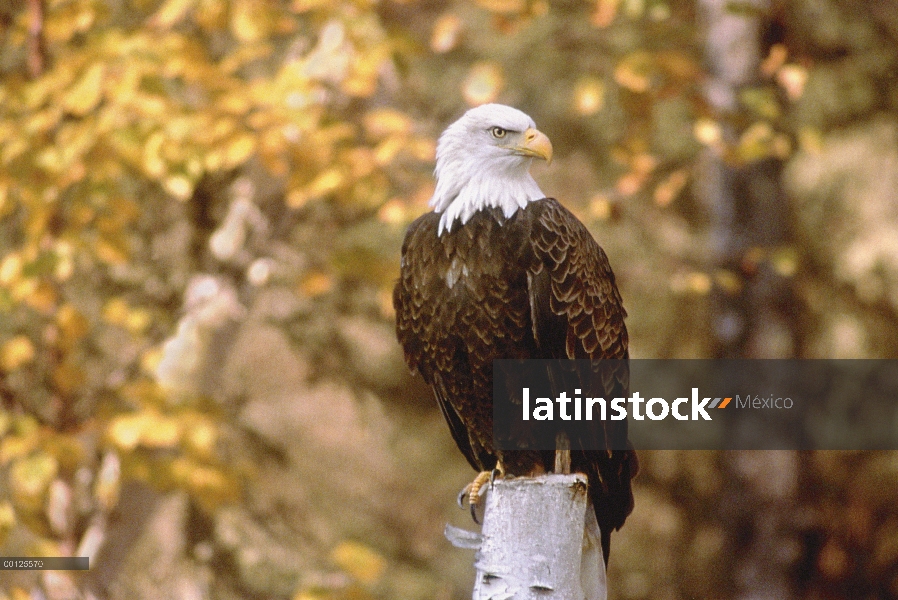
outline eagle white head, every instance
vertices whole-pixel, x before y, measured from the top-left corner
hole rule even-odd
[[[479,210],[489,207],[500,207],[507,218],[529,202],[546,197],[528,171],[534,157],[551,162],[552,146],[547,136],[536,129],[534,121],[526,114],[509,106],[494,104],[487,104],[468,110],[463,116],[448,127],[439,139],[436,156],[436,188],[430,203],[436,213],[442,213],[438,233],[451,230],[456,219],[463,225]]]

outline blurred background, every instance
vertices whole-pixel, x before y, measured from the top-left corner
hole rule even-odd
[[[473,584],[472,551],[453,549],[441,534],[446,523],[475,528],[454,497],[473,474],[454,445],[428,388],[406,371],[393,332],[391,296],[405,226],[428,209],[436,136],[468,107],[495,100],[523,109],[554,142],[556,162],[533,167],[538,182],[585,221],[610,256],[629,314],[632,357],[746,357],[857,358],[898,356],[898,4],[857,0],[479,0],[5,0],[0,9],[0,555],[90,555],[91,572],[2,572],[0,599],[464,599]],[[760,599],[898,598],[898,454],[885,452],[642,452],[633,516],[613,538],[609,577],[611,599],[751,598]]]

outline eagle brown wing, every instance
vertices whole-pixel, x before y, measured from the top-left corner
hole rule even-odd
[[[493,360],[523,358],[627,358],[627,338],[622,303],[606,256],[583,225],[554,199],[542,199],[506,218],[498,208],[477,211],[468,222],[438,236],[439,213],[426,213],[409,227],[402,249],[401,273],[394,292],[397,335],[409,366],[431,386],[457,446],[476,470],[493,470],[498,454],[493,444]],[[590,438],[572,439],[572,469],[587,474],[607,560],[609,532],[620,527],[633,506],[629,479],[636,469],[635,453],[608,450],[611,439],[626,440],[626,422],[615,422],[606,429],[603,423],[589,433]],[[509,474],[527,474],[537,467],[552,470],[554,452],[517,451],[501,453]],[[626,396],[626,381],[620,378],[608,391],[616,396]]]
[[[492,359],[504,350],[495,339],[477,335],[477,331],[497,331],[508,325],[498,321],[502,314],[501,306],[506,299],[496,294],[491,280],[502,276],[480,266],[491,262],[490,248],[481,246],[499,224],[483,215],[475,216],[470,228],[457,228],[452,232],[438,236],[439,213],[424,214],[410,225],[403,242],[400,277],[394,290],[397,336],[409,367],[420,374],[432,389],[455,442],[469,463],[478,471],[492,470],[497,462],[491,446],[492,430]],[[466,281],[462,274],[468,270],[474,275]],[[447,278],[454,283],[450,287]]]
[[[628,356],[628,335],[624,321],[626,314],[607,256],[583,224],[556,200],[549,198],[535,203],[530,235],[534,258],[528,278],[528,288],[535,340],[541,355],[549,358],[626,360]],[[631,480],[638,470],[638,461],[634,450],[619,450],[627,446],[627,421],[597,421],[591,430],[579,430],[587,439],[572,439],[572,470],[586,473],[589,478],[590,493],[602,534],[603,551],[607,562],[611,531],[620,528],[633,508]],[[603,398],[629,397],[628,370],[614,366],[609,381],[602,382]]]

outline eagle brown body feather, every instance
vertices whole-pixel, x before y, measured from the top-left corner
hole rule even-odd
[[[398,337],[408,365],[432,387],[456,444],[476,470],[493,470],[500,458],[509,476],[553,470],[554,452],[496,450],[493,443],[493,359],[627,359],[628,339],[624,319],[626,315],[607,257],[585,227],[555,199],[547,198],[529,203],[507,219],[498,208],[481,209],[466,223],[438,236],[439,213],[424,214],[409,227],[402,249],[401,275],[394,292]],[[571,469],[588,475],[590,493],[601,532],[606,562],[611,531],[620,528],[633,506],[630,480],[639,467],[633,450],[612,450],[611,439],[626,440],[626,421],[611,421],[597,424],[599,440],[571,440]],[[626,379],[615,382],[607,397],[627,397]]]

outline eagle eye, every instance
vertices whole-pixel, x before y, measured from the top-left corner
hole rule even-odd
[[[503,128],[498,126],[493,126],[490,130],[491,135],[497,139],[501,139],[505,137],[508,132],[507,130]]]

